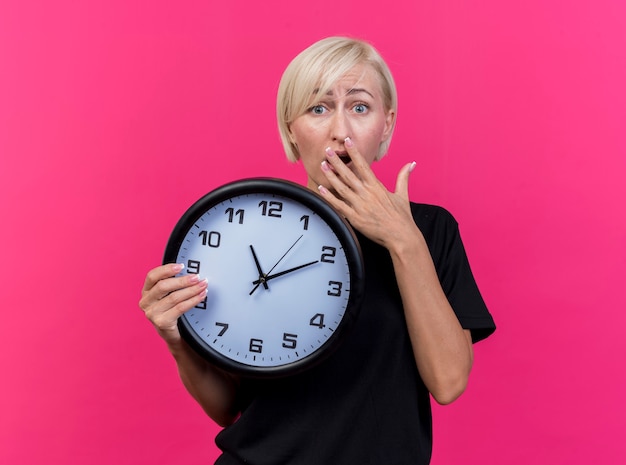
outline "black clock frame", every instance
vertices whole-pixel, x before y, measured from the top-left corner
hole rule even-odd
[[[337,349],[343,336],[349,331],[357,318],[364,292],[364,263],[358,239],[349,223],[327,202],[321,197],[307,188],[290,181],[274,178],[249,178],[228,183],[206,194],[192,205],[183,215],[177,223],[171,234],[166,247],[163,260],[164,264],[176,262],[181,245],[189,231],[201,216],[216,205],[231,198],[248,194],[265,194],[279,196],[294,200],[308,207],[327,223],[336,235],[345,252],[350,272],[350,294],[343,318],[335,331],[327,341],[315,351],[302,359],[282,365],[271,367],[262,367],[244,364],[233,360],[216,351],[201,338],[191,326],[184,314],[178,321],[178,327],[182,337],[196,352],[211,363],[229,372],[242,376],[262,378],[271,378],[296,374],[314,366],[323,361]]]

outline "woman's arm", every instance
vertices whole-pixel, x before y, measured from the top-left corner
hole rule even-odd
[[[170,264],[156,267],[147,274],[139,305],[166,343],[177,364],[180,376],[185,387],[211,418],[222,427],[233,423],[237,417],[236,398],[238,380],[208,363],[192,349],[188,345],[182,338],[178,330],[177,321],[180,316],[200,303],[206,296],[207,282],[194,274],[178,277],[174,276],[182,270],[182,265]]]
[[[402,299],[408,329],[416,362],[422,378],[436,401],[441,404],[451,403],[463,393],[466,387],[473,360],[473,351],[470,331],[462,328],[441,287],[428,249],[419,230],[417,230],[414,239],[403,242],[398,241],[389,249]]]
[[[408,177],[415,164],[406,165],[399,173],[395,193],[389,192],[376,177],[365,160],[347,139],[345,146],[352,161],[351,170],[330,150],[323,169],[335,193],[321,187],[319,192],[347,218],[353,226],[369,238],[388,249],[391,256],[404,307],[405,316],[417,367],[425,384],[437,402],[444,404],[454,401],[465,389],[472,366],[473,356],[470,332],[463,330],[442,289],[428,248],[421,232],[412,218],[408,196]]]

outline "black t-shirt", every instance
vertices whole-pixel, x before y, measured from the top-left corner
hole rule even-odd
[[[215,465],[424,465],[429,463],[432,447],[430,396],[417,371],[407,330],[400,296],[390,256],[387,250],[359,234],[366,270],[365,295],[358,319],[336,352],[318,366],[292,377],[272,380],[243,379],[239,394],[242,410],[241,418],[218,434],[215,442],[223,452]],[[415,220],[426,240],[443,289],[463,328],[471,330],[474,342],[484,338],[495,330],[495,326],[474,281],[454,218],[445,210],[439,207],[411,203],[411,209]]]

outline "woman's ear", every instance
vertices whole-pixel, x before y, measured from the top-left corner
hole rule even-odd
[[[389,109],[387,113],[385,120],[385,127],[382,136],[381,142],[384,142],[388,140],[392,133],[394,128],[396,115],[395,110]]]
[[[290,143],[297,147],[297,143],[294,135],[292,131],[290,126],[287,127],[288,132],[288,136]]]

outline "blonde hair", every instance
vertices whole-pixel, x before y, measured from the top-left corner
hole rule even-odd
[[[319,41],[308,47],[293,59],[284,72],[279,85],[277,99],[277,113],[278,127],[287,158],[294,163],[299,159],[298,147],[291,140],[289,126],[298,117],[305,113],[309,107],[314,94],[325,95],[335,83],[357,65],[370,65],[377,75],[380,82],[385,110],[397,110],[397,93],[394,80],[386,63],[374,47],[365,41],[342,37],[331,37]],[[389,138],[380,145],[377,160],[381,159],[387,152],[393,131],[393,126]]]

